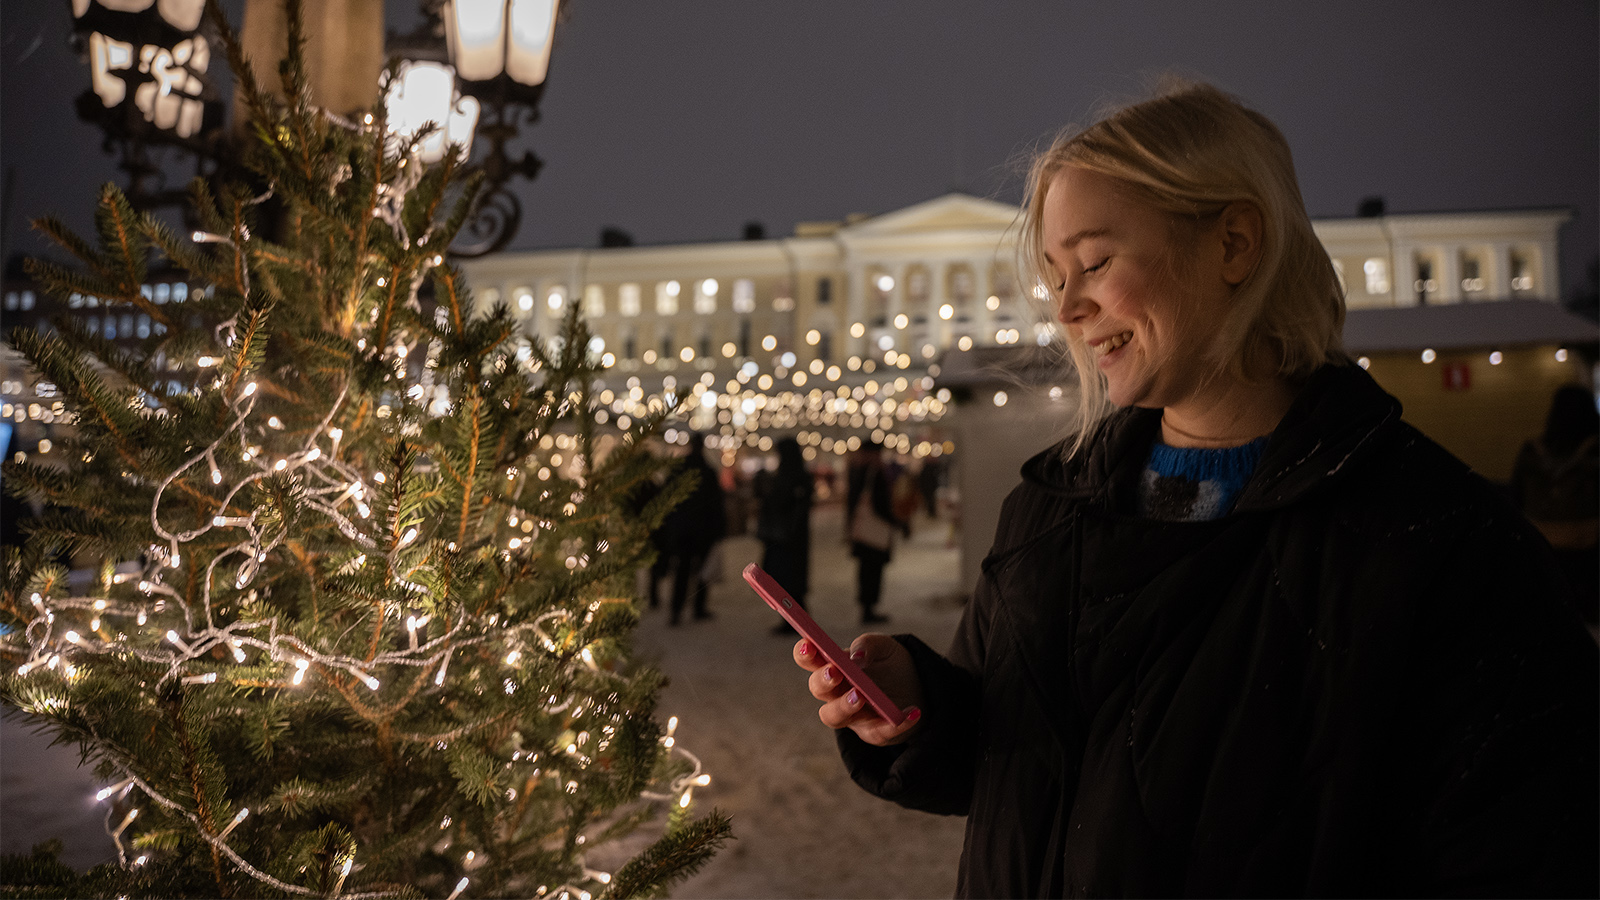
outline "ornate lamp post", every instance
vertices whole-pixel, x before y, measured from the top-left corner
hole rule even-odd
[[[210,60],[210,43],[202,31],[203,0],[72,0],[75,40],[89,61],[92,87],[76,101],[80,117],[101,126],[106,136],[106,151],[120,153],[119,166],[130,174],[130,198],[149,206],[181,201],[182,191],[160,191],[161,168],[149,159],[150,145],[174,145],[193,152],[200,161],[211,157],[223,116],[222,104],[205,76]]]
[[[459,256],[479,256],[501,249],[516,232],[522,215],[519,201],[504,185],[515,175],[535,179],[542,163],[530,150],[515,160],[507,152],[507,144],[518,134],[520,126],[537,121],[539,103],[548,71],[559,0],[433,0],[432,12],[443,26],[449,57],[456,69],[463,97],[476,99],[482,108],[477,133],[488,141],[488,150],[479,164],[487,180],[478,209],[463,231],[465,239],[451,249]]]

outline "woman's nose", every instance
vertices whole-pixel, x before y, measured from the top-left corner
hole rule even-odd
[[[1082,295],[1081,290],[1069,282],[1059,294],[1056,304],[1055,312],[1057,320],[1064,326],[1070,326],[1081,323],[1092,315],[1094,304]]]

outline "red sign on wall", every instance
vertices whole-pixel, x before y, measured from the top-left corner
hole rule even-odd
[[[1463,362],[1447,363],[1441,367],[1443,382],[1443,390],[1448,391],[1465,391],[1471,388],[1471,373],[1470,364]]]

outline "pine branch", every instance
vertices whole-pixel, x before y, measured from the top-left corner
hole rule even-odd
[[[615,873],[607,890],[600,895],[603,899],[659,896],[670,885],[697,872],[732,836],[730,819],[714,809],[705,817],[688,823],[676,832],[666,835]]]

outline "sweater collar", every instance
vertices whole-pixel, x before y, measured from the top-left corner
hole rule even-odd
[[[1312,374],[1271,436],[1256,472],[1244,489],[1235,508],[1240,511],[1270,509],[1289,504],[1322,483],[1336,479],[1378,448],[1385,433],[1400,420],[1401,405],[1363,370],[1352,364],[1328,364]],[[1160,410],[1126,408],[1108,416],[1084,450],[1063,464],[1059,445],[1031,458],[1023,467],[1024,480],[1050,492],[1096,500],[1110,509],[1127,509],[1161,422]]]

